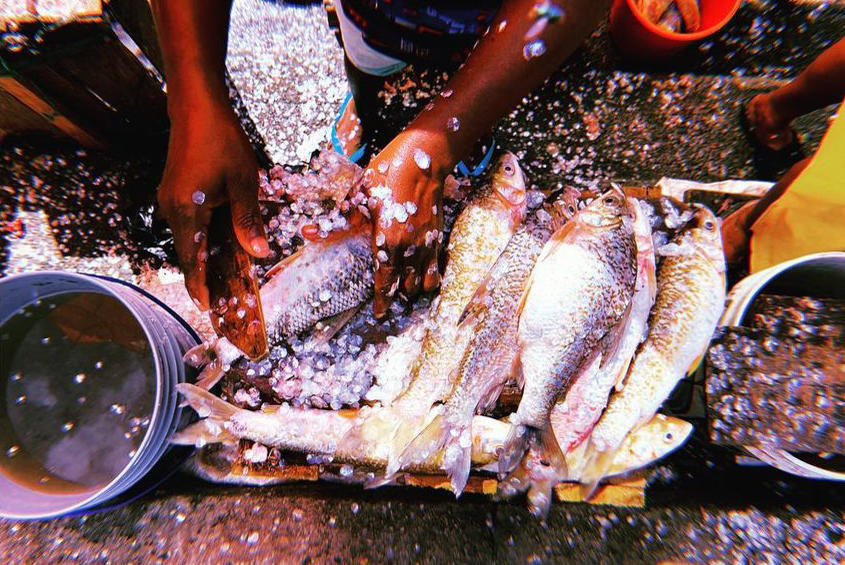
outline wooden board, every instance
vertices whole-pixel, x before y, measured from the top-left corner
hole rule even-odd
[[[266,485],[305,481],[314,482],[322,480],[336,482],[340,480],[347,483],[363,484],[367,478],[360,474],[342,479],[336,464],[320,465],[287,464],[283,466],[274,466],[267,464],[251,465],[239,459],[233,464],[231,459],[237,456],[238,450],[234,447],[209,446],[197,451],[189,465],[198,476],[211,481],[232,484]],[[589,500],[584,500],[580,484],[562,482],[554,487],[555,498],[561,502],[576,502],[631,507],[645,507],[646,470],[639,470],[624,476],[610,478],[605,484],[601,484]],[[450,481],[446,475],[405,474],[400,480],[404,486],[450,490]],[[498,483],[497,478],[484,474],[474,473],[470,475],[464,492],[492,496],[496,494]]]

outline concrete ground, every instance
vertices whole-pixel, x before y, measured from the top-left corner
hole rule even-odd
[[[779,563],[845,562],[845,492],[835,484],[798,479],[769,468],[736,466],[733,454],[710,446],[700,434],[652,472],[644,510],[556,503],[545,523],[530,517],[521,501],[500,504],[476,495],[455,500],[448,493],[390,488],[373,491],[332,484],[303,484],[258,488],[211,485],[179,473],[151,494],[120,509],[87,516],[26,523],[0,521],[1,562],[349,562],[516,562],[653,563],[662,561]],[[603,28],[551,79],[495,128],[499,144],[517,153],[533,183],[543,188],[568,183],[582,188],[606,185],[610,180],[648,182],[666,176],[706,181],[762,177],[735,119],[741,102],[749,94],[773,88],[797,73],[845,30],[845,2],[748,0],[721,34],[681,58],[659,68],[628,63],[616,50]],[[171,243],[153,213],[153,194],[162,163],[153,158],[122,159],[83,151],[71,145],[46,146],[35,140],[7,140],[0,149],[0,220],[6,228],[0,249],[0,268],[4,273],[54,266],[59,255],[127,277],[143,265],[157,267],[172,262]],[[300,162],[324,136],[346,90],[342,70],[342,54],[326,28],[321,8],[292,8],[256,0],[236,0],[228,61],[230,72],[275,162]],[[12,222],[18,210],[43,210],[60,245],[54,254],[9,254],[15,239]],[[832,108],[800,119],[796,125],[810,151],[819,143]],[[386,106],[400,119],[413,111],[397,97]]]

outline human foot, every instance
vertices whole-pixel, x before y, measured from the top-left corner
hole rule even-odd
[[[795,132],[790,126],[790,120],[778,111],[773,99],[772,93],[765,93],[752,97],[745,110],[748,123],[753,134],[761,145],[773,151],[780,151],[790,146],[795,138]]]
[[[361,147],[363,135],[363,129],[359,118],[356,111],[355,100],[350,98],[341,109],[341,113],[335,125],[337,135],[336,140],[339,145],[340,152],[347,156],[353,156]]]

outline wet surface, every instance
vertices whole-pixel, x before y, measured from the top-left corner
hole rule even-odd
[[[768,468],[736,466],[733,452],[707,445],[703,421],[689,444],[651,472],[646,509],[609,508],[580,504],[555,504],[545,524],[528,515],[523,501],[499,504],[480,496],[464,495],[458,502],[448,493],[392,488],[370,491],[340,485],[302,484],[262,488],[217,486],[180,474],[153,494],[123,508],[90,516],[31,523],[0,522],[0,557],[4,562],[69,560],[109,562],[143,561],[369,562],[655,562],[659,560],[785,562],[841,562],[845,557],[845,491],[834,484],[799,479]],[[602,29],[554,77],[502,122],[495,131],[498,144],[517,153],[532,184],[542,187],[569,184],[582,188],[605,186],[609,180],[648,182],[666,176],[712,181],[734,178],[761,178],[736,119],[741,101],[749,94],[774,88],[797,73],[845,30],[845,5],[839,2],[745,1],[735,19],[722,34],[680,59],[654,69],[623,61]],[[172,244],[152,205],[162,163],[158,156],[128,159],[84,151],[75,146],[5,138],[0,146],[0,269],[5,274],[29,269],[73,265],[131,279],[146,269],[172,264]],[[346,90],[341,53],[325,25],[321,8],[292,8],[250,0],[236,2],[229,52],[230,71],[275,163],[300,163],[324,138]],[[59,248],[9,256],[24,233],[17,211],[43,211]],[[831,108],[800,119],[796,125],[809,150],[818,145]],[[398,124],[415,112],[397,95],[388,106]]]

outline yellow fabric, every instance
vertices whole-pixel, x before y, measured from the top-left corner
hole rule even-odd
[[[785,194],[769,207],[752,227],[750,266],[752,273],[800,256],[816,252],[845,250],[845,119],[841,119],[845,105],[844,101],[838,110],[838,115],[829,128],[817,152],[808,165],[787,190]]]

